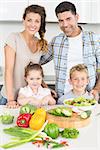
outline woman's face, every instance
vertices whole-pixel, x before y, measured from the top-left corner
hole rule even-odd
[[[25,18],[25,20],[23,20],[24,25],[25,27],[25,31],[32,35],[33,35],[39,31],[41,24],[41,16],[37,13],[35,13],[31,12],[27,14]]]

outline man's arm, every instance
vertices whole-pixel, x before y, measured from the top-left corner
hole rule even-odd
[[[41,65],[45,64],[49,62],[53,59],[53,47],[51,43],[48,45],[48,50],[41,58],[40,63]]]
[[[93,90],[92,89],[90,93],[93,94],[94,98],[98,101],[100,98],[99,96],[100,92],[100,71],[97,75],[97,79],[96,84]]]
[[[97,90],[100,94],[100,72],[98,72],[97,75],[97,79],[96,84],[94,88],[94,90]]]

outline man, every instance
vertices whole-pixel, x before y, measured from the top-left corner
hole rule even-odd
[[[59,98],[60,97],[65,93],[68,92],[71,88],[71,87],[68,82],[69,75],[69,71],[71,67],[77,64],[84,64],[86,65],[88,69],[90,82],[87,88],[88,91],[92,91],[90,92],[96,97],[100,91],[100,37],[99,37],[95,34],[93,32],[89,32],[85,31],[79,26],[78,27],[78,22],[79,16],[76,12],[76,10],[75,5],[69,2],[65,1],[66,2],[62,2],[56,7],[55,12],[58,19],[60,29],[64,32],[54,37],[49,46],[49,50],[47,54],[42,58],[42,62],[46,60],[47,63],[49,61],[54,57],[55,70],[56,74],[56,83],[55,88]]]

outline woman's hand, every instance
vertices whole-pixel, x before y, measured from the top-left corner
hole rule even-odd
[[[18,108],[19,106],[19,104],[14,100],[9,100],[6,105],[8,109],[9,108]]]

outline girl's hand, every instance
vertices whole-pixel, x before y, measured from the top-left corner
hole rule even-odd
[[[43,107],[43,105],[48,105],[49,101],[50,100],[46,97],[47,98],[42,99],[40,103]]]
[[[9,100],[6,105],[8,109],[9,108],[18,108],[19,106],[19,104],[14,100]]]

